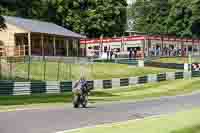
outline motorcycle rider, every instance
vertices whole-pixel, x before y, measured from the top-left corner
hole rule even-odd
[[[84,76],[82,76],[79,81],[79,82],[81,85],[81,89],[84,95],[85,94],[89,92],[88,88],[88,84],[87,81],[86,81]]]
[[[80,104],[85,108],[87,106],[89,91],[87,81],[86,82],[85,77],[81,76],[80,80],[78,80],[75,84],[73,88],[75,90],[72,90],[74,93],[75,94],[73,99],[73,103],[75,108],[78,108]],[[77,93],[77,90],[81,90],[81,91]]]

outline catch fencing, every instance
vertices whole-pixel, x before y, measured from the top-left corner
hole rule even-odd
[[[24,81],[47,81],[45,80],[53,81],[72,80],[77,79],[82,75],[86,73],[90,75],[92,75],[93,71],[92,72],[93,68],[93,62],[92,62],[86,58],[72,57],[39,57],[35,56],[31,57],[26,56],[23,56],[19,57],[0,57],[0,80]]]

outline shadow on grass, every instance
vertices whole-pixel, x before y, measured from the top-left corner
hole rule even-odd
[[[0,96],[0,105],[25,105],[32,104],[49,103],[71,103],[72,101],[72,93],[70,92],[66,93],[60,94],[37,94],[29,96]],[[102,92],[92,92],[89,98],[94,96],[98,98],[95,100],[89,100],[92,101],[102,101],[103,98],[109,97],[113,97],[117,96],[110,93]]]
[[[111,93],[99,91],[95,91],[97,92],[91,92],[91,95],[97,97],[112,97],[117,96],[119,95],[115,95]]]
[[[32,104],[49,103],[56,103],[61,102],[59,103],[67,102],[65,103],[71,102],[72,98],[72,97],[71,93],[66,93],[64,94],[40,94],[28,96],[0,96],[0,105],[23,105]]]
[[[200,125],[196,125],[198,126],[194,126],[189,128],[185,128],[178,130],[170,132],[172,133],[199,133],[200,131]]]
[[[17,76],[15,77],[1,77],[1,80],[7,81],[18,82],[45,82],[45,80],[41,80],[32,78],[33,79],[28,80],[28,77],[26,78],[21,77]]]

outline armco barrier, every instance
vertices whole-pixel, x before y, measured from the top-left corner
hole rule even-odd
[[[184,73],[182,72],[176,72],[175,75],[175,79],[183,79],[184,77]]]
[[[166,79],[166,74],[158,74],[157,77],[157,81],[159,82],[167,80]]]
[[[176,69],[184,69],[184,64],[170,63],[164,63],[153,61],[148,61],[150,62],[145,62],[145,66],[157,67],[162,68]]]
[[[69,91],[73,90],[72,89],[72,82],[70,81],[62,81],[64,82],[60,82],[60,88],[59,88],[61,93]]]
[[[31,94],[45,93],[46,93],[46,82],[31,82]]]
[[[146,76],[142,76],[144,77],[139,77],[138,82],[139,84],[143,84],[148,82],[147,78],[148,80],[148,77]]]
[[[38,82],[40,81],[34,82],[22,82],[4,81],[0,81],[0,94],[1,96],[18,95],[29,95],[45,93],[47,94],[68,92],[72,90],[72,86],[74,85],[75,81],[61,81],[63,82],[54,81]],[[200,77],[200,73],[199,71],[193,72],[171,72],[159,74],[151,74],[146,76],[117,79],[107,80],[100,80],[88,81],[89,89],[98,89],[96,88],[103,89],[115,88],[119,87],[132,85],[150,83],[155,82],[159,82],[168,80],[185,79],[189,79],[192,77]]]
[[[200,77],[200,71],[193,71],[192,73],[192,77]]]
[[[105,89],[112,88],[112,80],[103,80],[103,88]]]
[[[120,79],[120,86],[129,86],[129,79],[127,78],[123,78],[125,79]]]

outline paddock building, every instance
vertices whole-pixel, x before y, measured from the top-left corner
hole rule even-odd
[[[27,56],[25,55],[34,56],[85,56],[84,53],[81,53],[80,48],[80,39],[85,37],[79,34],[73,32],[67,29],[52,23],[34,20],[8,16],[2,16],[4,17],[7,28],[3,30],[0,31],[0,56]]]
[[[111,38],[93,39],[84,39],[80,40],[81,47],[85,47],[86,45],[86,56],[101,56],[101,55],[106,53],[106,51],[111,50],[118,51],[116,52],[122,53],[126,53],[128,54],[130,50],[132,50],[136,49],[137,51],[141,51],[143,52],[145,56],[188,56],[190,52],[194,55],[200,55],[200,40],[196,39],[186,38],[164,37],[158,36],[151,36],[142,35],[138,36],[132,36],[115,38]]]

